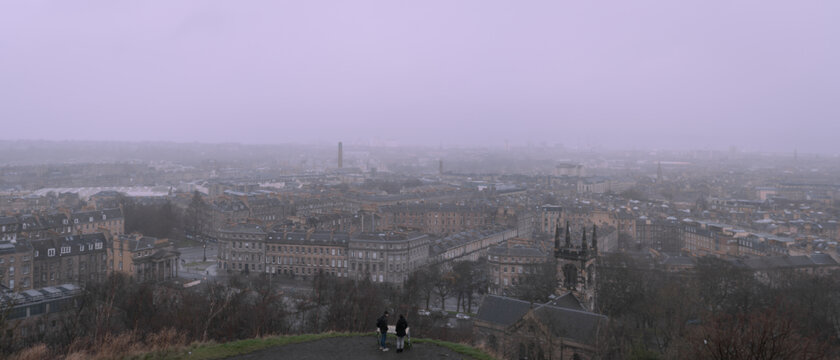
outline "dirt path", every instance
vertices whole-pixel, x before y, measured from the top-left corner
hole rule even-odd
[[[338,337],[295,344],[285,345],[231,358],[233,360],[263,360],[284,359],[307,360],[333,359],[337,360],[344,359],[350,360],[385,359],[404,359],[409,360],[432,359],[473,359],[457,353],[449,349],[430,344],[416,344],[409,350],[402,353],[395,352],[393,339],[389,339],[390,350],[386,352],[379,351],[374,337]]]

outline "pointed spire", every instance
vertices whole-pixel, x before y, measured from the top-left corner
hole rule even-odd
[[[583,227],[582,232],[581,245],[581,249],[583,249],[585,251],[587,248],[586,231],[586,227]]]
[[[597,240],[596,229],[596,225],[593,225],[592,236],[592,244],[593,254],[597,255],[598,253]]]
[[[566,223],[566,227],[565,242],[566,248],[571,248],[571,243],[570,226],[568,220]]]
[[[560,239],[561,227],[559,219],[559,217],[555,227],[554,242],[554,247],[555,257],[559,256],[560,248]]]

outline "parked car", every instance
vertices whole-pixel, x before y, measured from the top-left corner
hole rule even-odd
[[[421,316],[430,316],[431,314],[431,312],[425,309],[419,309],[417,313]]]
[[[461,313],[457,313],[456,316],[457,319],[466,320],[470,319],[470,316],[466,314]]]

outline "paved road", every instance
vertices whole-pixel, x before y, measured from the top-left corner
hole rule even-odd
[[[185,260],[187,263],[196,262],[202,262],[204,254],[204,250],[202,246],[193,247],[181,248],[177,249],[181,254],[181,259]],[[212,262],[216,261],[217,251],[217,244],[213,243],[208,244],[207,251],[207,260]]]
[[[395,352],[393,339],[389,339],[391,349],[387,352],[379,351],[375,337],[340,337],[320,340],[271,348],[253,353],[230,358],[237,360],[263,360],[284,359],[307,360],[334,359],[360,360],[375,359],[408,359],[412,360],[429,359],[472,359],[448,349],[430,344],[415,344],[411,350],[400,353]]]
[[[216,268],[217,244],[212,243],[207,246],[206,252],[207,260],[209,264],[205,266],[197,266],[188,268],[184,266],[186,264],[202,262],[204,259],[205,250],[202,246],[181,248],[177,249],[181,254],[181,261],[179,265],[179,277],[190,280],[215,278],[216,274]]]

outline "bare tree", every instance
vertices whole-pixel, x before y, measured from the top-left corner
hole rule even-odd
[[[209,301],[207,315],[203,328],[202,341],[207,341],[208,337],[208,331],[213,321],[224,311],[229,307],[233,299],[234,293],[233,289],[227,287],[222,285],[214,284],[208,287],[208,295]]]

